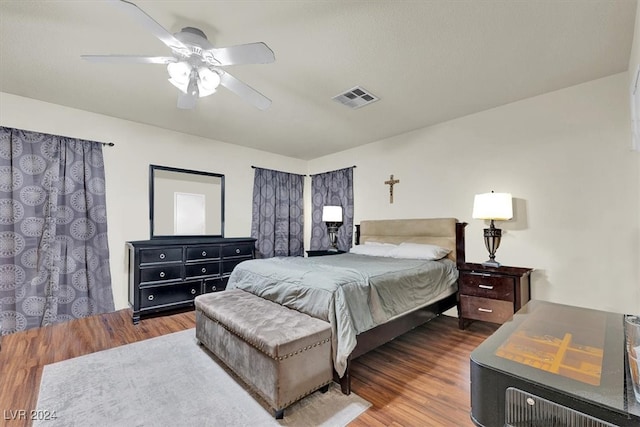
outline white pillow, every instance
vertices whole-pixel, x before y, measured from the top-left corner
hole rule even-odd
[[[385,244],[374,242],[367,242],[362,245],[357,245],[352,247],[349,252],[351,253],[363,255],[384,257],[389,255],[390,252],[397,248],[397,245],[389,244]]]
[[[388,256],[396,258],[425,259],[423,260],[436,260],[441,259],[448,255],[451,251],[451,250],[435,245],[403,242],[391,251]]]

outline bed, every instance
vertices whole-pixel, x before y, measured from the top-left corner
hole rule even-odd
[[[464,262],[464,224],[453,218],[433,219],[418,219],[362,221],[356,232],[356,244],[352,253],[310,258],[292,257],[245,261],[236,267],[229,278],[227,289],[240,289],[331,323],[334,370],[345,395],[350,392],[349,364],[351,360],[427,321],[457,304],[457,264]],[[378,256],[377,250],[423,248],[422,244],[446,248],[449,252],[444,258],[436,260],[404,258],[406,252],[398,252],[399,257]]]

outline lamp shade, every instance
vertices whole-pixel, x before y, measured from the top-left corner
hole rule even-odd
[[[184,93],[187,93],[188,86],[190,81],[191,66],[185,62],[176,62],[174,63],[170,63],[167,65],[167,69],[170,76],[169,81],[173,85]]]
[[[219,85],[221,81],[220,75],[206,67],[200,67],[198,70],[199,80],[198,84],[200,97],[208,96],[214,93]]]
[[[323,209],[322,222],[342,222],[343,218],[342,217],[342,206],[324,206]]]
[[[507,220],[513,218],[512,197],[510,193],[492,193],[475,194],[472,217],[475,219],[500,220]]]

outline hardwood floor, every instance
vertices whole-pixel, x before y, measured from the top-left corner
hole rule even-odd
[[[475,322],[462,332],[457,327],[457,319],[445,316],[441,316],[393,341],[352,361],[352,388],[355,393],[372,403],[372,407],[349,425],[354,427],[373,426],[474,426],[469,417],[469,356],[472,350],[495,330],[497,326]],[[90,353],[194,327],[194,311],[167,316],[145,319],[137,326],[132,325],[130,309],[5,336],[2,339],[0,357],[0,426],[30,426],[30,421],[14,419],[16,411],[23,410],[27,413],[36,408],[39,385],[43,367],[48,364]]]

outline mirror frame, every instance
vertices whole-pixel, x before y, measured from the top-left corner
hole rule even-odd
[[[209,172],[200,171],[163,166],[150,164],[149,171],[149,209],[150,231],[150,239],[160,239],[183,238],[188,237],[192,238],[199,237],[224,237],[225,213],[225,178],[224,174],[220,174]],[[220,218],[221,222],[220,227],[220,234],[212,235],[154,235],[154,196],[155,184],[154,186],[155,171],[166,171],[205,176],[216,177],[221,178],[221,198],[220,203],[221,213]]]

